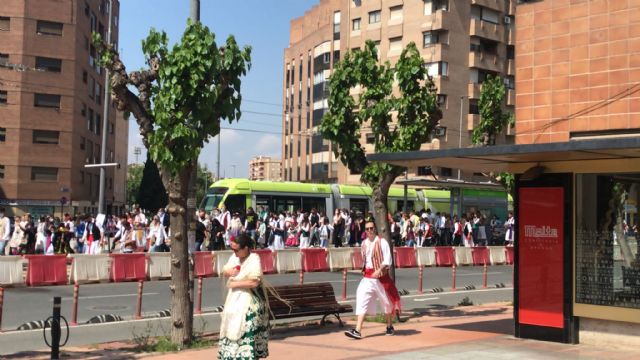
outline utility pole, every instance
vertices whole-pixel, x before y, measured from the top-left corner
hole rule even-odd
[[[463,121],[463,114],[464,96],[460,96],[460,108],[459,127],[459,148],[463,147],[462,146],[462,141]],[[462,179],[461,178],[461,171],[462,170],[458,169],[458,180]]]
[[[109,102],[110,87],[109,70],[104,67],[105,76],[103,105],[104,105],[102,121],[102,138],[100,162],[101,164],[105,164],[106,158],[106,149],[109,111],[110,100]],[[105,182],[106,170],[104,166],[100,166],[99,188],[98,211],[99,214],[105,214],[105,206],[104,202],[105,194]],[[108,0],[108,25],[107,29],[106,42],[111,45],[112,14],[112,1]]]
[[[217,161],[216,177],[216,181],[219,180],[220,180],[220,160],[221,142],[221,129],[217,137]]]

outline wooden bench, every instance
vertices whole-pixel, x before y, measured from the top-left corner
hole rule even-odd
[[[277,286],[273,288],[280,298],[290,303],[285,304],[270,293],[268,294],[271,311],[271,319],[280,319],[311,316],[318,316],[322,315],[321,325],[324,325],[327,316],[334,315],[338,320],[341,328],[344,326],[340,316],[341,313],[348,313],[353,311],[352,305],[342,305],[337,302],[333,288],[330,283],[316,283],[312,284]]]

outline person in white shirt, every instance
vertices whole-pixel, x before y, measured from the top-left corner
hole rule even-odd
[[[9,249],[7,245],[11,239],[11,229],[9,217],[5,216],[5,208],[0,206],[0,256],[5,255],[5,248],[7,251],[7,255]]]
[[[303,218],[299,224],[300,236],[300,249],[310,248],[310,227],[309,220],[305,217],[303,217]]]
[[[285,248],[284,243],[284,239],[286,232],[286,223],[284,214],[281,214],[277,220],[273,224],[274,237],[273,244],[269,247],[273,250],[282,250]]]
[[[506,228],[505,237],[505,242],[507,246],[513,246],[514,240],[515,220],[513,216],[513,212],[510,211],[508,214],[508,218],[505,223],[505,230]]]
[[[387,323],[386,335],[394,335],[394,330],[392,323],[392,319],[394,310],[400,311],[401,307],[401,300],[393,281],[388,274],[388,270],[391,264],[391,252],[389,244],[386,239],[376,236],[375,227],[374,223],[369,221],[365,225],[365,229],[367,237],[362,244],[362,253],[365,264],[363,271],[364,277],[360,282],[357,290],[356,299],[356,305],[355,314],[358,316],[356,328],[344,332],[346,336],[356,339],[362,339],[361,332],[365,317],[365,315],[375,315],[377,311],[376,306],[376,300],[380,303],[386,317]]]
[[[136,209],[136,213],[134,219],[134,223],[137,222],[143,226],[146,226],[147,224],[147,220],[145,215],[142,211],[140,207],[138,206]]]
[[[330,226],[328,218],[324,217],[322,219],[322,224],[319,229],[318,231],[320,242],[320,247],[323,248],[327,248],[328,246],[328,242],[331,231],[334,229]]]
[[[148,234],[147,239],[151,242],[152,246],[150,252],[165,252],[169,250],[165,243],[167,236],[165,228],[162,223],[158,215],[154,216],[150,225]]]

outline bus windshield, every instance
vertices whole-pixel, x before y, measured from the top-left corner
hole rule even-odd
[[[225,195],[229,188],[223,187],[215,187],[209,189],[209,190],[203,199],[199,208],[203,208],[208,214],[210,212],[220,204]]]

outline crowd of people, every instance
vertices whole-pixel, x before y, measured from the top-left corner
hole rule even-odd
[[[98,254],[104,252],[165,252],[170,250],[170,218],[163,207],[149,217],[138,207],[135,211],[118,216],[113,215],[103,216],[64,214],[62,219],[47,215],[35,220],[30,214],[15,217],[13,223],[5,213],[4,208],[0,208],[0,255],[48,254]],[[279,249],[292,248],[359,246],[366,239],[365,224],[375,220],[371,212],[363,213],[357,210],[337,209],[331,217],[316,209],[274,212],[260,206],[256,212],[250,206],[246,212],[230,211],[223,205],[207,214],[202,208],[197,213],[195,240],[195,251],[208,251],[229,249],[233,238],[245,233],[261,248]],[[391,233],[391,240],[395,246],[423,247],[430,246],[463,246],[512,245],[515,222],[512,212],[503,224],[494,214],[489,221],[478,211],[460,217],[428,210],[398,212],[388,217]]]

